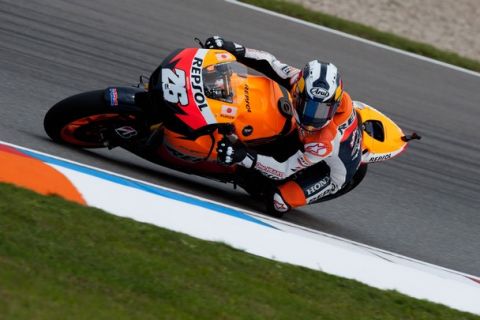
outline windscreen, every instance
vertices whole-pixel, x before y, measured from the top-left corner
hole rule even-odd
[[[238,81],[246,81],[248,71],[245,66],[237,62],[229,62],[209,66],[204,68],[202,74],[205,95],[209,98],[231,103],[232,103],[235,95],[235,88],[238,87]]]

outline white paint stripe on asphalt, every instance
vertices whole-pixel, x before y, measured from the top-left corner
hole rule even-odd
[[[424,61],[428,62],[471,75],[476,77],[480,77],[480,73],[457,66],[420,55],[385,45],[369,40],[343,32],[303,20],[272,11],[249,4],[244,3],[237,0],[224,0],[225,2],[253,10],[284,19],[316,29],[335,34],[345,38],[351,39],[357,41],[407,56]]]
[[[426,262],[374,247],[365,244],[313,229],[290,222],[245,209],[240,208],[188,193],[168,187],[160,185],[161,180],[156,184],[104,169],[71,160],[39,151],[0,140],[0,145],[4,145],[45,156],[54,159],[107,174],[112,176],[121,178],[148,186],[159,188],[195,199],[208,202],[228,208],[241,210],[241,211],[276,227],[282,226],[281,229],[308,237],[314,237],[321,236],[335,241],[339,241],[358,248],[375,251],[389,257],[388,259],[401,259],[415,264],[422,265],[426,268],[433,268],[437,269],[441,272],[446,272],[458,276],[471,279],[475,279],[480,281],[479,277]]]
[[[186,233],[202,239],[225,242],[232,246],[263,257],[299,265],[356,280],[381,289],[393,289],[416,298],[425,299],[465,311],[480,314],[480,283],[477,277],[467,276],[457,272],[424,263],[418,264],[414,260],[326,234],[303,228],[275,219],[265,219],[266,224],[257,222],[263,215],[257,214],[257,221],[247,216],[250,212],[238,208],[234,211],[243,212],[241,216],[231,212],[225,212],[225,206],[205,206],[184,197],[172,197],[163,192],[164,188],[138,180],[126,177],[129,181],[138,181],[138,183],[120,181],[118,174],[107,174],[105,170],[89,167],[97,172],[85,170],[86,166],[33,150],[5,143],[52,166],[69,178],[82,194],[88,204],[101,208],[117,215]]]
[[[480,307],[477,302],[480,296],[480,285],[457,275],[431,270],[413,263],[407,264],[399,259],[386,258],[374,249],[370,250],[360,247],[354,247],[340,240],[328,239],[319,234],[306,236],[282,225],[281,221],[273,225],[278,228],[273,228],[229,215],[218,214],[214,208],[207,208],[168,198],[123,184],[84,172],[78,171],[73,167],[68,168],[57,164],[50,164],[66,176],[81,192],[88,204],[102,209],[113,214],[188,234],[201,239],[226,243],[231,246],[262,257],[305,267],[356,280],[377,288],[397,291],[421,299],[425,299],[465,311],[480,314]]]

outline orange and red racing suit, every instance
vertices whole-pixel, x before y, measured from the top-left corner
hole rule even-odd
[[[273,180],[285,180],[286,182],[279,185],[271,200],[273,209],[280,212],[287,211],[291,208],[313,203],[328,195],[336,193],[353,177],[361,162],[361,134],[358,118],[353,108],[353,104],[349,94],[344,92],[337,112],[327,126],[318,131],[307,131],[299,128],[297,133],[304,147],[290,156],[286,161],[280,162],[269,156],[258,154],[255,163],[248,157],[239,164],[248,167],[252,167]],[[300,74],[300,70],[282,63],[269,53],[253,49],[245,48],[242,54],[236,57],[240,62],[264,74],[289,90],[298,79]],[[323,161],[331,171],[326,175],[322,171],[316,170],[315,165]],[[308,170],[308,174],[304,174],[292,179],[286,179],[301,170]]]

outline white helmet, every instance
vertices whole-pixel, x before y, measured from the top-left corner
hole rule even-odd
[[[325,63],[318,60],[314,60],[309,62],[304,68],[299,79],[292,89],[292,93],[294,101],[294,114],[298,124],[304,129],[310,131],[319,130],[328,124],[336,112],[340,104],[343,92],[343,85],[336,66],[331,63]]]

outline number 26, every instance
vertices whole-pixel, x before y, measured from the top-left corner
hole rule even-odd
[[[188,98],[187,94],[185,76],[185,71],[177,69],[173,70],[164,68],[162,71],[162,86],[164,98],[167,101],[173,103],[179,103],[182,105],[188,105]]]

